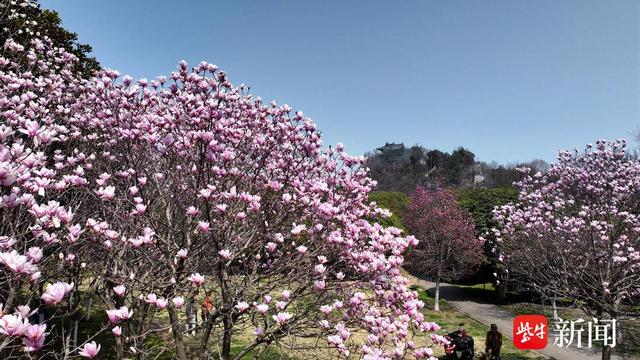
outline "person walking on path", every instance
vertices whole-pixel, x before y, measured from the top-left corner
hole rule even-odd
[[[500,360],[500,351],[502,343],[502,334],[498,330],[497,324],[490,324],[490,330],[487,332],[485,344],[485,352],[488,360]]]
[[[194,294],[189,299],[185,310],[187,318],[186,330],[188,336],[191,332],[191,335],[195,335],[197,331],[197,318],[196,299]]]

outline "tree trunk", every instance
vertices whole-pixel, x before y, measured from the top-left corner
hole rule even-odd
[[[117,337],[116,340],[116,352],[117,360],[122,360],[123,358],[123,343],[121,337]]]
[[[440,280],[439,276],[436,280],[435,294],[434,303],[434,310],[436,311],[440,311],[439,301],[440,297]]]
[[[181,360],[187,360],[187,356],[181,330],[180,324],[178,320],[178,316],[177,316],[175,307],[171,303],[168,307],[168,311],[171,324],[172,334],[174,339],[177,357]]]
[[[87,309],[86,314],[87,312],[87,318],[85,319],[89,320],[91,319],[92,301],[92,297],[89,297],[87,305]]]
[[[611,346],[608,345],[603,348],[602,356],[602,360],[610,360],[611,358],[612,349]]]
[[[608,315],[609,319],[617,321],[618,311],[620,304],[621,298],[614,299],[613,307],[613,311],[609,311],[607,315]],[[609,345],[603,346],[602,356],[602,360],[610,360],[611,358],[613,348]],[[617,324],[613,324],[610,334],[615,345],[619,345],[617,342],[620,331]],[[608,337],[608,333],[604,338]]]
[[[78,334],[78,320],[74,320],[76,321],[73,321],[73,341],[72,339],[73,348],[75,348],[79,345],[77,344]]]
[[[556,298],[554,297],[552,301],[553,311],[553,318],[556,322],[558,319],[558,314],[557,309]]]
[[[209,316],[205,317],[203,315],[203,333],[200,346],[200,354],[202,360],[206,359],[208,358],[206,354],[207,354],[206,350],[208,343],[209,338],[210,338],[213,325],[213,321],[211,321],[211,313]]]
[[[222,359],[227,360],[231,359],[230,355],[231,349],[231,345],[233,325],[231,317],[231,314],[225,314],[223,320],[224,330],[222,348]]]
[[[507,290],[508,274],[504,276],[503,276],[498,288],[498,290],[499,300],[503,301],[506,300],[507,296]]]

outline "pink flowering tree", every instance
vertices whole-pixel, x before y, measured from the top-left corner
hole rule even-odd
[[[0,89],[0,178],[2,230],[0,260],[5,268],[0,290],[5,315],[0,319],[1,350],[19,357],[26,351],[51,356],[99,357],[101,346],[92,340],[105,332],[115,337],[117,358],[149,358],[169,349],[180,359],[217,356],[228,360],[270,347],[294,348],[315,346],[334,351],[344,357],[354,352],[366,358],[429,358],[433,353],[424,340],[415,341],[414,334],[438,329],[436,324],[426,322],[420,311],[423,305],[399,273],[405,251],[418,243],[414,237],[401,237],[400,230],[365,221],[385,212],[366,203],[372,183],[362,165],[363,159],[346,155],[341,145],[324,150],[315,124],[300,112],[293,113],[287,105],[267,104],[247,93],[245,87],[233,87],[224,72],[205,62],[191,68],[183,61],[169,78],[135,81],[112,70],[102,70],[94,79],[83,81],[70,70],[75,57],[37,40],[27,48],[10,40],[4,48],[26,62],[0,59],[2,82]],[[210,291],[213,309],[204,320],[196,348],[186,346],[183,337],[184,317],[180,310],[187,301]],[[101,309],[108,318],[98,332],[78,341],[70,335],[86,322],[93,309]],[[46,306],[50,314],[33,320],[29,304]],[[236,354],[231,353],[232,339],[252,337]],[[359,330],[369,336],[353,336]],[[164,339],[161,345],[149,338]],[[434,343],[444,339],[433,335]]]
[[[527,176],[518,185],[521,189],[518,203],[506,205],[494,212],[501,228],[495,230],[500,255],[511,274],[529,282],[539,292],[551,298],[575,299],[575,304],[590,315],[599,318],[616,318],[630,315],[631,305],[636,301],[640,287],[640,217],[638,205],[640,200],[640,162],[625,157],[625,141],[606,142],[600,139],[593,148],[590,144],[583,153],[562,151],[556,164],[546,173]],[[611,348],[606,347],[602,359],[609,359]]]
[[[77,215],[84,201],[80,188],[87,183],[81,172],[91,166],[91,155],[83,152],[78,134],[72,129],[71,116],[77,104],[77,96],[83,87],[83,82],[73,70],[76,58],[63,50],[51,46],[45,41],[35,40],[26,47],[9,39],[2,48],[0,59],[0,174],[0,262],[2,269],[0,273],[0,352],[4,358],[25,357],[27,353],[37,354],[45,344],[45,336],[50,333],[48,346],[64,344],[69,353],[78,350],[76,333],[84,296],[76,288],[83,280],[84,265],[75,252],[84,246],[80,236],[83,230]]]
[[[441,281],[451,281],[471,272],[481,264],[484,258],[483,251],[483,241],[475,236],[475,227],[470,214],[460,208],[453,193],[445,189],[429,190],[418,186],[411,198],[411,202],[405,215],[405,222],[409,232],[420,239],[420,243],[411,252],[408,256],[407,267],[411,272],[434,280],[436,284],[434,309],[439,312],[439,294]]]

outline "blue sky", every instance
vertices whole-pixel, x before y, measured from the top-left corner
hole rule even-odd
[[[251,85],[253,94],[287,104],[313,118],[322,130],[325,145],[343,142],[351,154],[361,154],[389,141],[449,151],[460,145],[471,149],[480,160],[507,163],[537,159],[554,160],[557,149],[579,147],[598,138],[628,138],[640,125],[640,1],[539,0],[471,1],[433,0],[375,1],[294,0],[286,1],[106,1],[60,0],[42,2],[43,6],[60,12],[65,27],[78,33],[81,41],[91,44],[101,64],[133,76],[150,78],[171,72],[182,58],[194,64],[204,59],[225,69],[234,83]]]

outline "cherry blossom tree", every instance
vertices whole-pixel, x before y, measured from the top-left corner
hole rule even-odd
[[[500,255],[511,274],[527,281],[539,292],[551,298],[575,299],[575,304],[592,317],[613,319],[629,315],[640,287],[640,163],[625,156],[626,143],[622,140],[610,142],[600,140],[593,146],[589,144],[583,153],[564,151],[560,152],[558,161],[545,175],[538,173],[524,178],[518,185],[521,190],[518,203],[506,205],[495,211],[500,227],[495,230]],[[610,357],[611,347],[604,347],[603,360]]]
[[[409,232],[420,239],[418,246],[409,254],[407,269],[421,276],[425,276],[434,280],[436,284],[434,309],[439,312],[439,303],[440,283],[444,280],[454,280],[472,271],[483,262],[483,241],[475,236],[475,228],[471,216],[458,205],[454,194],[446,189],[429,190],[424,188],[418,187],[412,196],[405,218]]]
[[[2,222],[0,261],[4,267],[0,289],[4,315],[0,320],[1,350],[9,358],[25,354],[67,358],[69,354],[92,358],[105,349],[93,338],[107,332],[116,338],[116,358],[150,358],[170,348],[178,358],[237,358],[270,347],[291,348],[317,346],[334,350],[343,358],[354,352],[365,358],[430,358],[433,351],[413,334],[437,330],[437,325],[426,321],[420,311],[423,305],[400,274],[404,251],[418,243],[414,236],[402,237],[400,230],[365,221],[388,213],[368,204],[367,197],[374,184],[363,167],[363,159],[346,155],[341,144],[324,149],[315,123],[286,105],[268,104],[249,94],[244,86],[233,87],[226,74],[207,62],[191,68],[183,61],[169,77],[136,81],[107,68],[88,81],[73,72],[74,56],[39,39],[26,47],[9,39],[5,46],[15,60],[0,57],[0,181]],[[214,306],[204,322],[197,349],[187,347],[183,339],[184,317],[179,313],[186,300],[209,292]],[[108,319],[98,332],[79,342],[75,334],[94,309],[101,309]],[[233,338],[254,335],[235,355],[230,352]],[[168,333],[173,339],[158,345],[148,339]],[[364,339],[352,335],[358,330],[369,334]],[[166,311],[170,321],[163,321],[160,313]],[[432,336],[433,342],[444,342],[440,336]],[[325,339],[302,343],[304,339]]]

